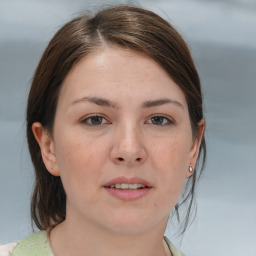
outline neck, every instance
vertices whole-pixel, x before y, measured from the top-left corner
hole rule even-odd
[[[91,255],[98,256],[132,256],[165,256],[166,254],[163,244],[163,239],[166,223],[161,223],[156,227],[152,228],[152,229],[137,233],[119,233],[98,227],[92,223],[84,223],[80,221],[72,221],[67,218],[64,222],[58,225],[51,231],[50,238],[51,247],[55,256],[63,255],[64,256],[68,255],[85,256]]]

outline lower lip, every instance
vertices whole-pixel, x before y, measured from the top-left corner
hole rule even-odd
[[[112,196],[117,198],[121,200],[127,201],[136,200],[141,198],[145,196],[150,192],[151,188],[147,188],[132,190],[124,190],[112,188],[106,187],[104,187]]]

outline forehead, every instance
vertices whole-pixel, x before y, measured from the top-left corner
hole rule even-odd
[[[72,101],[79,97],[86,96],[109,97],[116,101],[120,100],[124,102],[126,100],[130,101],[150,99],[153,97],[158,98],[162,98],[168,96],[176,98],[184,104],[186,104],[184,93],[161,66],[149,57],[135,51],[126,49],[116,46],[112,46],[110,47],[106,47],[89,54],[74,66],[65,78],[61,89],[59,101],[71,102]]]

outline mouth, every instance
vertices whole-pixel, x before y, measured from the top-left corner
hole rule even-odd
[[[103,186],[110,195],[114,197],[124,201],[135,200],[139,199],[147,195],[152,188],[153,188],[151,184],[148,182],[142,179],[136,177],[132,178],[119,177],[115,179],[114,179],[107,183]]]
[[[139,189],[152,188],[153,186],[147,181],[138,177],[133,177],[129,178],[125,177],[118,177],[111,180],[105,184],[103,186],[107,188],[111,188],[125,190],[134,190]]]
[[[115,184],[108,187],[110,188],[113,188],[121,190],[132,190],[141,189],[148,188],[148,187],[142,184],[132,184],[123,183],[119,184]]]

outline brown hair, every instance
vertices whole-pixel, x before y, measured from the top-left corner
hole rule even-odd
[[[27,138],[31,157],[34,165],[36,178],[31,205],[32,218],[39,229],[44,230],[61,222],[65,219],[66,211],[66,195],[60,177],[52,176],[46,169],[42,160],[40,148],[34,137],[31,127],[34,122],[39,122],[51,133],[53,129],[55,115],[59,92],[64,79],[73,66],[80,60],[91,52],[96,50],[105,44],[112,44],[138,51],[150,57],[160,64],[172,78],[185,94],[188,106],[193,136],[196,137],[198,129],[198,122],[203,118],[202,103],[202,97],[199,77],[188,48],[186,44],[178,32],[166,21],[154,13],[138,7],[123,5],[119,5],[102,10],[94,15],[83,15],[72,20],[62,27],[55,35],[47,47],[35,72],[27,103]],[[186,184],[185,193],[175,208],[178,214],[178,206],[188,201],[183,232],[187,225],[194,197],[195,184],[203,168],[199,171],[196,169]],[[203,136],[200,151],[203,166],[205,160],[206,144]]]

